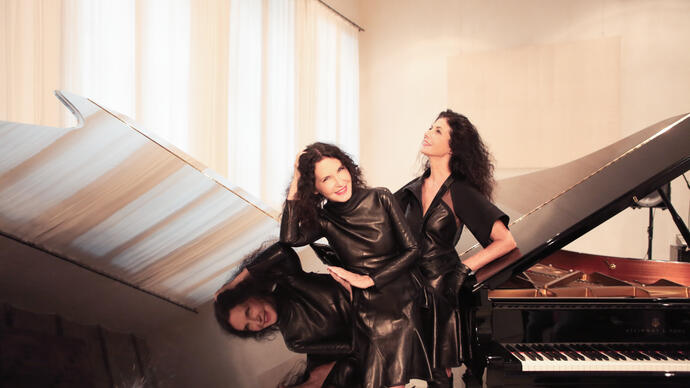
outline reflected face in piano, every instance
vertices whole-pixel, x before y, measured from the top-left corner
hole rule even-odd
[[[329,201],[340,202],[346,202],[352,197],[352,180],[350,172],[342,163],[338,158],[324,158],[316,163],[314,171],[316,191],[323,196]]]
[[[445,118],[438,118],[425,133],[423,138],[421,152],[428,157],[442,157],[447,155],[449,156],[451,152],[450,143],[451,128]]]
[[[230,310],[228,316],[228,322],[233,328],[239,331],[260,331],[275,324],[278,317],[275,307],[269,302],[263,299],[251,297],[244,302],[237,305]]]

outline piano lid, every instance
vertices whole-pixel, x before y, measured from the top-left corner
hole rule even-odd
[[[184,153],[119,115],[87,99],[65,92],[56,92],[57,96],[79,120],[75,128],[59,128],[0,121],[0,234],[32,246],[187,308],[194,308],[210,299],[242,257],[272,235],[278,237],[277,213]]]
[[[635,198],[642,198],[683,173],[690,167],[690,113],[664,120],[593,153],[563,165],[524,175],[498,181],[495,198],[497,205],[511,216],[510,229],[517,243],[517,249],[478,271],[476,290],[484,285],[494,289],[508,279],[522,272],[543,258],[566,245],[633,204]],[[481,246],[464,247],[459,245],[458,250],[462,259],[472,256]]]

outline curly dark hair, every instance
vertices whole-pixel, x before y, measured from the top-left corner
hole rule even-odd
[[[336,146],[328,143],[317,142],[307,146],[299,158],[298,164],[298,168],[300,175],[296,197],[295,214],[301,224],[307,226],[312,226],[316,224],[318,217],[318,210],[322,207],[325,200],[323,196],[316,191],[315,184],[315,164],[325,158],[334,158],[339,160],[348,170],[351,176],[353,190],[366,187],[366,184],[362,176],[362,172],[349,155]]]
[[[442,112],[437,116],[436,120],[444,118],[451,129],[449,146],[451,150],[451,155],[449,167],[453,176],[464,179],[489,199],[491,199],[495,182],[493,176],[494,167],[490,152],[482,140],[476,128],[467,117],[449,109]],[[429,168],[428,159],[424,167]]]

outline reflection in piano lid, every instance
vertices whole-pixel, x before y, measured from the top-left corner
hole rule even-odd
[[[499,181],[496,190],[496,203],[511,216],[510,229],[517,243],[517,249],[478,270],[474,287],[463,290],[461,316],[464,361],[468,370],[463,378],[469,387],[484,383],[488,386],[581,386],[690,385],[688,344],[690,340],[690,263],[633,259],[579,253],[561,250],[566,245],[653,192],[658,193],[667,208],[673,207],[659,188],[687,171],[690,165],[690,115],[682,115],[662,121],[593,153],[564,165]],[[480,247],[457,246],[462,259],[472,256]],[[685,240],[690,240],[687,227],[678,216],[674,220]],[[662,352],[678,355],[679,360],[663,360]],[[543,360],[531,360],[530,355],[540,355]],[[678,348],[671,348],[676,343],[684,344]]]

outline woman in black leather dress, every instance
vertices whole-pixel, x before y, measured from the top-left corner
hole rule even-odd
[[[276,243],[251,255],[245,260],[239,273],[217,292],[214,305],[216,318],[221,327],[230,334],[241,337],[261,338],[278,330],[283,335],[286,345],[291,351],[308,354],[307,370],[300,384],[307,380],[314,386],[329,388],[342,388],[359,387],[359,376],[353,356],[353,330],[350,295],[344,282],[342,288],[328,275],[304,272],[295,251],[283,244]],[[314,385],[314,379],[318,379],[318,384]]]
[[[433,350],[434,380],[429,382],[429,387],[449,387],[453,385],[450,368],[460,366],[462,360],[457,303],[458,291],[468,274],[510,251],[516,246],[508,228],[508,216],[490,202],[493,185],[493,168],[489,154],[476,129],[465,116],[448,110],[441,113],[431,127],[425,132],[421,151],[428,159],[424,174],[408,183],[395,194],[405,214],[408,223],[420,242],[422,253],[419,265],[433,296],[430,316],[425,318],[425,333]],[[461,263],[454,247],[459,240],[463,225],[467,226],[485,249]]]
[[[281,223],[280,241],[296,246],[307,244],[325,236],[341,261],[342,266],[332,266],[328,269],[334,277],[348,281],[352,289],[357,351],[360,355],[364,386],[368,388],[402,386],[412,378],[428,379],[430,365],[419,330],[420,324],[420,285],[410,272],[415,268],[419,253],[416,243],[393,196],[387,189],[367,188],[362,180],[360,171],[351,158],[336,146],[315,142],[298,156]]]

